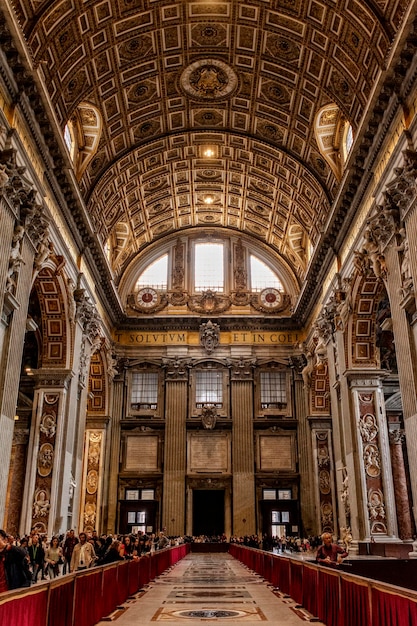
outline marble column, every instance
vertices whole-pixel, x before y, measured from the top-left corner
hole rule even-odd
[[[166,387],[164,461],[164,474],[162,508],[162,527],[166,529],[166,534],[179,536],[185,533],[185,502],[186,488],[185,484],[186,468],[186,428],[187,406],[188,374],[187,366],[178,367],[178,361],[175,368],[166,367]]]
[[[399,532],[399,537],[403,540],[412,540],[413,536],[412,527],[412,521],[410,511],[411,510],[407,486],[407,482],[403,452],[404,432],[398,428],[389,432],[389,436],[391,456],[392,472],[393,477],[395,498],[397,513],[397,517]]]
[[[298,456],[300,479],[300,498],[301,518],[303,522],[303,532],[305,536],[318,534],[319,530],[315,516],[315,510],[314,491],[312,488],[312,478],[314,474],[312,458],[311,431],[308,416],[309,388],[304,388],[303,381],[299,376],[295,381],[294,385],[295,395],[295,403],[298,426],[297,436],[298,448]]]
[[[116,528],[116,521],[118,501],[118,482],[120,455],[121,421],[123,415],[123,411],[125,391],[125,371],[124,369],[113,379],[113,388],[112,407],[109,427],[110,431],[108,440],[110,445],[107,451],[110,458],[109,463],[109,471],[108,492],[107,507],[108,511],[107,518],[107,534],[113,534]]]
[[[240,536],[256,533],[255,500],[254,453],[253,408],[253,378],[252,367],[236,367],[232,365],[231,378],[231,401],[233,426],[232,427],[232,447],[233,501],[233,534]]]

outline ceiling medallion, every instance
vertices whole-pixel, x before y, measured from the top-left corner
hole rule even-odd
[[[238,83],[238,79],[236,74],[232,68],[223,62],[217,59],[201,59],[188,66],[183,72],[180,79],[180,84],[185,93],[194,98],[201,100],[217,100],[230,95],[235,89]]]

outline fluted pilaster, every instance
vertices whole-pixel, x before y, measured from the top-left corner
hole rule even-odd
[[[0,347],[3,353],[2,368],[0,375],[0,458],[4,460],[0,465],[0,525],[4,519],[10,456],[11,452],[14,424],[14,417],[17,403],[20,374],[29,299],[31,289],[34,249],[29,240],[25,237],[22,242],[21,254],[22,260],[16,285],[16,290],[13,296],[14,305],[12,310],[5,311],[9,316],[9,323],[7,328],[3,327],[1,333],[1,340]],[[0,229],[2,233],[0,241],[4,238],[11,237],[13,225],[9,224],[7,229]],[[6,277],[2,274],[2,286]],[[10,238],[6,248],[10,248]],[[6,295],[5,299],[12,297]]]
[[[296,412],[298,420],[298,454],[300,478],[300,503],[305,535],[317,534],[317,532],[314,516],[315,503],[314,502],[314,491],[311,489],[313,472],[311,432],[307,414],[307,394],[302,379],[295,380],[295,396]]]
[[[187,398],[188,380],[185,376],[176,376],[166,381],[166,419],[164,453],[164,479],[162,513],[162,524],[168,535],[182,535],[185,531],[185,485],[186,463],[186,432]]]
[[[233,533],[239,535],[252,534],[256,532],[255,509],[254,447],[253,432],[253,382],[251,378],[235,378],[232,373],[231,390],[231,399],[233,426],[232,435],[233,497]]]
[[[116,520],[118,497],[118,483],[119,463],[120,447],[121,427],[120,422],[123,412],[123,407],[125,383],[124,379],[120,376],[113,379],[113,400],[111,417],[110,422],[110,474],[108,486],[108,506],[107,529],[107,533],[113,533],[116,526]]]

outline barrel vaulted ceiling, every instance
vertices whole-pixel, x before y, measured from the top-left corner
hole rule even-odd
[[[90,216],[101,243],[123,232],[115,272],[118,277],[137,252],[163,236],[195,226],[226,227],[255,236],[282,256],[300,277],[306,269],[305,247],[317,245],[342,180],[320,152],[314,129],[320,109],[328,105],[358,130],[408,5],[407,0],[229,0],[164,1],[151,0],[14,0],[14,7],[34,61],[45,85],[61,129],[77,114],[87,129],[90,115],[99,131],[97,150],[80,173],[79,185]],[[84,147],[95,140],[86,134]],[[207,148],[213,150],[210,158],[204,154]]]

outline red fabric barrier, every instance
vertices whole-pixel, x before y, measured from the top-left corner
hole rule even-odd
[[[415,626],[417,622],[415,620],[417,613],[416,603],[406,597],[390,593],[377,589],[372,589],[372,626]]]
[[[165,550],[150,557],[142,557],[137,561],[127,561],[88,570],[67,576],[30,588],[0,594],[0,625],[11,626],[92,626],[108,615],[132,593],[136,593],[141,587],[150,581],[151,574],[157,572],[162,573],[170,564],[175,563],[186,555],[190,549],[189,544]]]
[[[0,594],[0,625],[11,626],[43,626],[47,624],[47,616],[48,586],[41,589],[34,588],[26,590],[10,600],[3,603]]]
[[[340,623],[339,616],[340,611],[339,574],[328,572],[323,569],[319,569],[318,576],[318,585],[317,608],[318,618],[329,626],[335,626]]]
[[[290,560],[290,590],[289,594],[298,604],[302,604],[303,598],[303,564],[304,563]]]
[[[128,561],[118,562],[117,573],[117,592],[118,590],[117,599],[117,605],[122,605],[127,598],[129,594],[128,585],[128,578],[129,568],[128,570],[129,563]]]
[[[140,563],[139,559],[134,559],[129,562],[129,575],[128,590],[129,596],[134,595],[138,591],[139,587],[139,563]]]
[[[89,570],[85,573],[78,573],[76,577],[75,588],[74,619],[75,626],[92,626],[98,622],[102,616],[102,579],[103,573],[101,569],[94,570]]]
[[[75,577],[68,577],[63,578],[57,578],[52,581],[50,586],[49,607],[49,612],[48,626],[71,626],[73,623],[73,603],[75,583]]]
[[[341,626],[357,626],[360,624],[370,624],[370,614],[369,591],[368,584],[362,585],[356,582],[341,578],[341,606],[343,607],[341,613]]]
[[[117,597],[118,599],[117,590],[117,565],[114,564],[103,569],[103,588],[101,617],[106,617],[114,610],[117,605]]]
[[[151,556],[143,556],[140,560],[139,584],[139,588],[141,588],[145,585],[149,583],[150,579],[150,574]]]
[[[281,591],[286,594],[290,594],[290,559],[283,557],[281,557],[280,560],[279,583],[278,586]]]
[[[150,580],[154,580],[157,574],[157,560],[156,553],[152,553],[150,557]]]
[[[318,571],[316,566],[310,566],[304,563],[303,568],[302,600],[302,604],[305,609],[310,612],[313,616],[317,616],[317,604],[318,582]],[[354,625],[358,626],[358,624]]]
[[[270,580],[271,583],[274,587],[279,588],[279,576],[281,564],[282,559],[276,556],[273,556],[272,559],[271,569]]]

